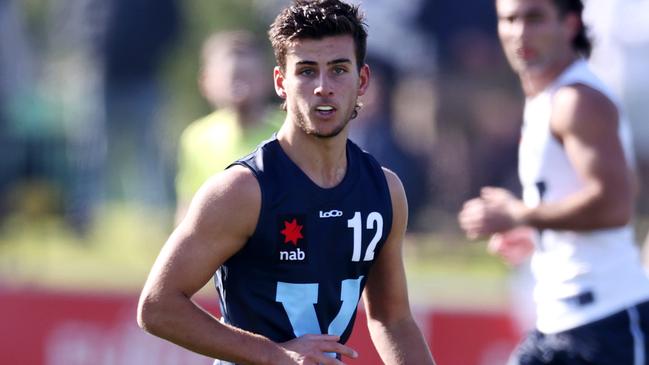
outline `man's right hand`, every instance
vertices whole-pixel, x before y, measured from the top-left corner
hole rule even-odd
[[[318,334],[307,334],[281,344],[282,347],[286,350],[289,357],[294,361],[289,364],[310,365],[345,365],[333,355],[340,354],[352,358],[358,358],[357,352],[349,347],[339,343],[339,336]]]

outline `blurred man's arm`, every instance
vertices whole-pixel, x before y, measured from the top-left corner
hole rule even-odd
[[[633,175],[626,160],[618,133],[618,113],[614,104],[604,95],[589,87],[578,85],[561,88],[554,96],[551,130],[564,149],[583,186],[580,190],[564,199],[556,202],[544,203],[532,208],[528,207],[505,190],[497,188],[483,188],[480,197],[469,201],[465,204],[459,216],[460,224],[470,238],[506,231],[516,226],[527,225],[540,229],[574,230],[578,231],[600,229],[622,226],[629,223],[633,210],[633,196],[635,191]]]
[[[553,204],[543,205],[527,214],[523,219],[529,224],[538,228],[577,230],[589,230],[622,226],[628,223],[632,217],[634,188],[633,183],[633,175],[625,158],[622,145],[618,135],[618,115],[617,108],[606,96],[591,88],[581,85],[560,88],[556,93],[553,102],[553,114],[551,122],[551,129],[555,136],[561,143],[583,186],[581,190],[562,201]]]
[[[402,248],[407,222],[407,203],[402,184],[394,173],[386,170],[386,177],[391,191],[393,211],[393,222],[389,236],[369,274],[367,284],[363,294],[371,338],[384,363],[389,364],[434,364],[431,354],[420,330],[417,326],[412,316],[409,304],[402,253]]]

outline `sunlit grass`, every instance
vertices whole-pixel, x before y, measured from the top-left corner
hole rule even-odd
[[[68,228],[62,219],[53,215],[36,217],[25,214],[15,214],[3,223],[0,233],[0,281],[4,286],[23,287],[54,288],[58,290],[79,290],[95,292],[120,291],[139,291],[154,260],[172,228],[170,212],[161,212],[123,204],[109,204],[101,211],[95,224],[85,237],[80,237]],[[459,236],[451,234],[443,235],[428,234],[409,236],[406,243],[405,256],[411,301],[415,306],[458,307],[476,307],[475,298],[480,298],[480,306],[486,310],[501,307],[506,300],[506,284],[507,268],[496,259],[485,253],[484,243],[468,243]]]
[[[429,234],[421,236],[412,236],[407,240],[405,254],[406,269],[408,278],[409,294],[412,303],[416,306],[432,306],[438,308],[450,308],[457,309],[478,307],[484,310],[494,310],[507,305],[508,297],[507,277],[509,270],[500,260],[486,253],[484,242],[468,242],[458,235],[454,234]]]
[[[171,228],[167,214],[121,205],[109,205],[99,213],[98,221],[85,237],[80,237],[70,230],[60,217],[48,215],[35,217],[22,214],[14,214],[3,224],[0,239],[0,279],[5,285],[16,286],[31,286],[104,291],[109,290],[129,290],[141,286],[151,265]]]

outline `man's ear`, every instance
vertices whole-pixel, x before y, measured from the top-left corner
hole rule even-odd
[[[574,13],[570,12],[565,15],[564,22],[565,28],[568,36],[571,40],[575,38],[582,27],[582,22],[580,18]]]
[[[371,73],[369,65],[365,64],[361,67],[359,75],[359,83],[358,96],[360,96],[364,95],[370,83],[370,77]]]
[[[285,99],[286,99],[286,92],[284,88],[283,81],[284,83],[284,76],[279,66],[275,66],[274,71],[274,85],[276,93],[280,98]]]

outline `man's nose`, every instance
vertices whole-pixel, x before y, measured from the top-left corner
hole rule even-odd
[[[314,94],[317,96],[329,96],[333,95],[333,90],[331,86],[331,82],[326,75],[322,74],[317,80],[317,84],[314,90]]]

